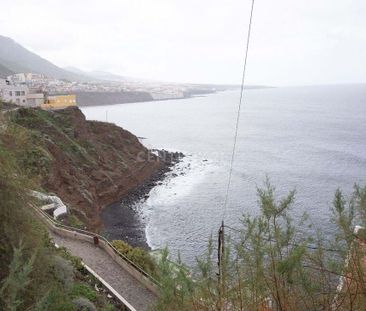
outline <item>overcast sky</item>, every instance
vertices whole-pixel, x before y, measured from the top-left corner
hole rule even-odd
[[[127,76],[169,81],[188,82],[236,83],[240,81],[245,39],[249,14],[250,0],[81,0],[10,0],[1,2],[0,33],[9,36],[36,53],[62,67],[73,66],[86,70],[104,70]],[[249,52],[247,80],[248,84],[276,85],[274,86],[315,84],[366,82],[366,0],[256,0],[254,15],[251,47]]]

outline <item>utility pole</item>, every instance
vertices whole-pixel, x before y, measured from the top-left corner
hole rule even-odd
[[[224,249],[225,244],[224,227],[224,222],[223,220],[218,233],[218,281],[219,295],[220,305],[220,309],[221,311],[223,306],[222,304],[222,300],[224,292],[224,282],[223,269]]]

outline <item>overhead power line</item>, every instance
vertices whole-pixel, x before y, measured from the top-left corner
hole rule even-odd
[[[246,71],[250,41],[252,26],[253,15],[255,0],[252,0],[251,5],[250,17],[248,27],[247,33],[247,37],[245,51],[244,62],[242,74],[240,94],[239,102],[237,111],[235,129],[234,141],[232,151],[230,165],[229,174],[226,192],[223,211],[222,220],[224,220],[226,212],[231,183],[232,179],[233,166],[235,157],[236,148],[238,135],[238,131],[240,120],[240,116],[244,95],[244,91],[246,75]]]

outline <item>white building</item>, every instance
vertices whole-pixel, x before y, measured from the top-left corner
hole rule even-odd
[[[178,91],[172,90],[173,91],[166,90],[162,90],[164,91],[156,92],[157,91],[150,92],[151,95],[154,100],[174,99],[179,99],[184,98],[184,94],[182,91]]]
[[[40,81],[45,79],[45,76],[41,74],[33,73],[19,73],[8,76],[7,79],[14,84],[24,83],[28,83],[34,81]]]
[[[0,84],[0,97],[3,101],[7,102],[11,102],[15,104],[24,106],[27,105],[27,101],[28,87],[24,85],[13,85],[6,81],[5,84],[1,83]]]
[[[20,106],[39,107],[44,104],[44,94],[38,90],[30,90],[27,85],[23,84],[14,84],[11,80],[5,79],[0,79],[0,99],[6,102],[12,102],[12,103]]]
[[[45,79],[45,77],[43,74],[31,73],[26,73],[25,76],[26,81],[29,81],[36,80],[34,81],[41,80]]]
[[[0,87],[4,86],[9,84],[9,81],[7,79],[1,78],[0,79]]]
[[[24,73],[18,73],[7,77],[8,80],[15,84],[18,83],[25,83],[26,81],[26,74]]]
[[[44,104],[44,94],[42,93],[28,93],[27,96],[27,106],[32,107],[38,107]]]

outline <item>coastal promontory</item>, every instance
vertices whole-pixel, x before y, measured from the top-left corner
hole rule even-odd
[[[136,136],[124,129],[113,124],[86,120],[80,109],[76,107],[55,111],[47,111],[29,108],[22,108],[12,112],[12,121],[26,130],[28,134],[32,148],[27,152],[23,159],[28,170],[38,177],[44,191],[57,194],[68,206],[73,215],[90,229],[97,230],[101,227],[100,212],[104,207],[121,199],[163,170],[166,164],[141,144]]]

